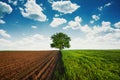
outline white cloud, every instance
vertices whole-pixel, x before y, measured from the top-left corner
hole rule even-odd
[[[52,2],[52,9],[65,14],[71,13],[70,14],[76,11],[80,6],[76,4],[71,2],[72,1],[55,1],[57,2]]]
[[[120,47],[120,29],[115,29],[111,27],[111,23],[109,22],[107,22],[103,21],[101,26],[93,26],[93,28],[89,28],[91,27],[87,26],[88,29],[87,34],[83,35],[85,36],[83,37],[76,38],[71,41],[71,44],[72,48],[77,49],[119,49]],[[85,29],[81,31],[85,32],[87,31],[83,31],[87,29]]]
[[[59,17],[60,15],[59,14],[55,14],[55,17]]]
[[[93,24],[94,22],[94,20],[90,20],[90,23]]]
[[[0,24],[5,24],[5,21],[4,21],[0,19]]]
[[[91,32],[91,28],[87,25],[83,25],[85,26],[80,27],[81,31],[87,33]]]
[[[103,10],[103,6],[97,8],[99,9],[97,10],[102,11]]]
[[[74,23],[73,25],[69,25],[68,23],[69,28],[73,29],[73,30],[78,29],[79,29],[81,34],[82,34],[84,35],[81,37],[72,38],[71,45],[71,49],[119,49],[120,47],[120,29],[116,28],[118,29],[116,29],[112,27],[111,26],[111,22],[102,21],[101,26],[95,26],[91,27],[87,25],[81,25],[81,23],[76,23],[77,22],[73,21]],[[73,27],[75,27],[76,24],[77,24],[77,28],[74,29]],[[83,34],[84,32],[86,34]]]
[[[38,27],[36,26],[31,26],[31,28],[36,29]]]
[[[110,27],[111,25],[111,23],[109,22],[102,21],[102,27]]]
[[[49,3],[53,3],[55,1],[53,0],[48,0]]]
[[[12,9],[10,5],[6,3],[0,1],[0,18],[3,18],[5,14],[10,14],[12,11]]]
[[[103,6],[98,7],[98,10],[101,11],[106,7],[110,7],[108,6],[112,5],[112,2],[108,2],[110,3],[107,3]]]
[[[59,14],[55,14],[55,17],[59,17],[63,15],[65,15],[61,13]]]
[[[11,3],[16,6],[18,2],[18,0],[8,0],[9,3]]]
[[[114,24],[114,25],[116,28],[120,28],[120,21]]]
[[[0,50],[10,49],[8,48],[12,46],[9,45],[11,45],[11,41],[3,38],[0,38]]]
[[[75,20],[69,21],[67,26],[63,28],[65,30],[69,28],[72,28],[73,30],[80,29],[81,25],[80,23],[82,22],[82,18],[78,16],[77,16],[73,19]]]
[[[113,3],[110,2],[106,4],[105,3],[104,7],[107,7],[111,5]]]
[[[78,16],[76,16],[74,20],[76,21],[74,22],[80,22],[81,23],[82,22],[82,18],[81,18]]]
[[[98,15],[92,15],[92,20],[90,20],[90,23],[93,24],[94,22],[99,20],[100,18],[100,14]]]
[[[27,18],[32,19],[36,21],[46,21],[47,19],[46,15],[42,12],[43,10],[36,2],[36,0],[28,0],[26,4],[23,6],[25,6],[24,10],[23,8],[19,8],[23,16]]]
[[[97,15],[92,15],[92,19],[94,19],[96,21],[100,19],[101,18]]]
[[[70,28],[74,30],[79,30],[85,33],[89,33],[90,32],[95,34],[98,33],[102,33],[111,32],[115,29],[111,27],[111,23],[110,22],[102,21],[101,25],[102,24],[101,26],[93,26],[92,28],[88,25],[87,24],[83,25],[81,25],[82,19],[83,18],[81,18],[78,16],[74,18],[74,22],[73,20],[68,22],[68,25],[65,27],[62,28],[65,30]],[[78,21],[75,19],[77,18],[81,19]]]
[[[80,30],[80,33],[84,35],[81,37],[77,37],[72,39],[71,44],[71,49],[119,49],[120,47],[120,29],[116,28],[118,29],[116,29],[112,27],[111,26],[111,22],[102,21],[101,26],[96,26],[90,27],[90,26],[86,24],[87,25],[81,25],[82,18],[80,22],[77,22],[77,20],[75,21],[76,20],[72,21],[69,21],[67,26],[62,29],[66,29],[70,28],[74,30]]]
[[[81,25],[79,22],[72,21],[68,22],[68,25],[62,29],[65,29],[72,28],[73,30],[78,29],[79,29],[79,28]]]
[[[33,34],[35,35],[31,35],[27,36],[15,41],[3,39],[0,39],[0,46],[1,44],[0,49],[1,50],[47,50],[51,49],[50,46],[51,41],[50,40],[49,38],[43,35],[39,34]]]
[[[10,34],[6,33],[6,31],[2,29],[0,29],[0,34],[2,37],[9,38],[11,37]]]
[[[92,35],[90,36],[97,35],[103,35],[109,33],[115,32],[117,30],[111,27],[111,23],[109,22],[102,21],[101,25],[102,24],[101,26],[93,26],[92,28],[88,26],[91,30],[88,35]]]
[[[111,27],[111,23],[109,22],[107,22],[103,21],[101,26],[93,26],[91,29],[91,27],[87,25],[79,26],[81,28],[79,28],[81,32],[80,33],[84,35],[79,37],[73,37],[75,38],[71,37],[71,39],[72,39],[70,43],[71,43],[71,48],[69,49],[119,49],[120,47],[120,29],[116,29]],[[47,50],[51,49],[50,46],[51,41],[50,38],[40,34],[35,34],[33,35],[29,35],[20,39],[19,39],[15,41],[9,40],[2,38],[0,38],[0,50]],[[3,30],[2,33],[3,35]],[[77,21],[79,21],[78,19]],[[84,33],[86,34],[83,34]]]
[[[53,20],[50,24],[50,26],[55,27],[57,27],[67,22],[66,19],[62,18],[53,18]]]
[[[73,38],[71,41],[71,48],[69,49],[119,49],[120,47],[120,40],[118,39],[119,40],[114,39],[116,40],[112,40],[117,37],[112,37],[112,34],[108,35],[110,36],[104,35],[106,36],[99,36],[95,37],[94,35],[91,39],[91,36],[83,38],[84,37]]]

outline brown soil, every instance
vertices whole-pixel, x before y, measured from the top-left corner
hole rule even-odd
[[[6,51],[4,52],[0,52],[0,80],[48,80],[50,79],[53,72],[55,68],[58,58],[58,53],[59,55],[58,51]]]

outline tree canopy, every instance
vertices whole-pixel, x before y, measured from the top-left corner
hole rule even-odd
[[[52,46],[50,47],[57,48],[60,50],[64,49],[65,48],[69,48],[70,46],[70,44],[71,38],[69,37],[65,34],[61,32],[59,33],[57,33],[51,36],[52,42],[50,45]]]

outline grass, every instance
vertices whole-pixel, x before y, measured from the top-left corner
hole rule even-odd
[[[62,59],[64,67],[64,72],[63,74],[59,74],[59,71],[56,70],[55,72],[55,76],[57,76],[56,79],[59,80],[120,80],[120,50],[63,50],[62,53]],[[61,66],[59,62],[59,67]]]

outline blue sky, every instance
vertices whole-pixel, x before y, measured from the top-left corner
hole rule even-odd
[[[96,0],[91,0],[93,1],[87,0],[0,0],[0,50],[4,50],[4,49],[8,50],[12,50],[19,49],[17,50],[24,49],[30,50],[32,49],[34,50],[39,49],[51,49],[49,45],[51,43],[50,38],[51,35],[57,32],[63,32],[67,34],[71,37],[71,49],[119,49],[120,47],[120,1],[118,0],[100,0],[102,1]]]

